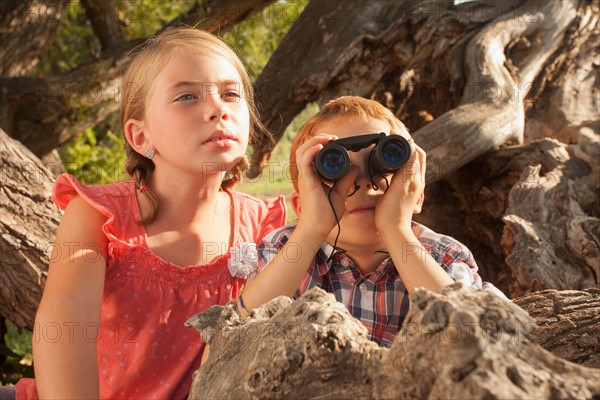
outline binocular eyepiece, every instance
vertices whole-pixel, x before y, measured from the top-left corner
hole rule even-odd
[[[376,145],[369,157],[369,167],[371,176],[388,174],[396,172],[403,165],[407,162],[411,154],[411,150],[410,145],[406,139],[399,135],[386,135],[384,132],[376,134],[369,134],[340,139],[331,141],[320,150],[315,159],[316,167],[322,178],[327,181],[334,181],[340,178],[346,174],[351,165],[348,150],[355,152],[359,151],[374,144]]]

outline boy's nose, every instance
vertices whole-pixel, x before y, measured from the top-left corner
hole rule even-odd
[[[355,181],[355,185],[359,186],[361,188],[370,189],[372,188],[372,184],[371,179],[369,174],[369,170],[367,165],[358,165],[359,171],[359,173]],[[364,163],[359,163],[362,164]]]

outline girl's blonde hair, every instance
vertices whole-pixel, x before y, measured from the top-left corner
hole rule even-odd
[[[299,170],[296,161],[296,149],[310,138],[318,134],[318,129],[321,124],[333,119],[343,117],[359,118],[365,120],[370,119],[374,119],[386,122],[390,127],[392,131],[399,133],[408,133],[406,126],[386,107],[376,101],[356,96],[343,96],[328,102],[324,107],[308,120],[300,129],[296,135],[293,142],[290,155],[290,174],[295,191],[298,192],[298,184]],[[365,132],[365,134],[372,133],[378,132]]]
[[[233,50],[219,38],[207,32],[192,28],[183,27],[167,29],[156,36],[150,38],[138,49],[122,80],[120,122],[123,132],[126,122],[130,119],[143,120],[152,82],[160,71],[167,63],[172,53],[184,49],[203,55],[221,57],[229,61],[240,75],[243,87],[243,94],[248,105],[250,117],[250,143],[256,142],[258,135],[266,130],[260,121],[254,101],[254,92],[249,75],[239,58]],[[155,220],[158,211],[158,198],[146,187],[146,183],[155,166],[153,161],[136,152],[126,140],[125,149],[126,157],[125,168],[127,173],[134,178],[137,186],[144,188],[143,192],[151,204],[151,212],[139,222],[145,225]],[[221,185],[222,190],[229,188],[241,179],[241,174],[250,167],[245,156],[232,170],[228,171],[229,177],[224,180]]]

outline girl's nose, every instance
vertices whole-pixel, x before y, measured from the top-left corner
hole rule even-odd
[[[214,94],[208,94],[206,101],[206,108],[205,113],[207,120],[213,121],[222,120],[228,120],[229,116],[226,108],[224,103],[218,93]]]

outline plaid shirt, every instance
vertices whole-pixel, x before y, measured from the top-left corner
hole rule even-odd
[[[324,243],[318,251],[294,296],[295,299],[312,287],[319,287],[335,295],[336,299],[346,305],[351,314],[365,325],[369,333],[369,338],[382,346],[390,347],[409,310],[408,292],[392,261],[388,256],[374,272],[363,275],[349,256],[337,251],[328,264],[326,260],[334,249],[331,245]],[[489,283],[483,282],[477,272],[477,266],[469,249],[461,243],[451,237],[439,234],[414,221],[411,228],[423,246],[454,281],[462,283],[466,286],[490,291],[502,298],[506,299],[503,293]],[[295,229],[296,225],[287,225],[268,234],[258,246],[258,267],[248,278],[250,282],[275,256],[283,247]]]

